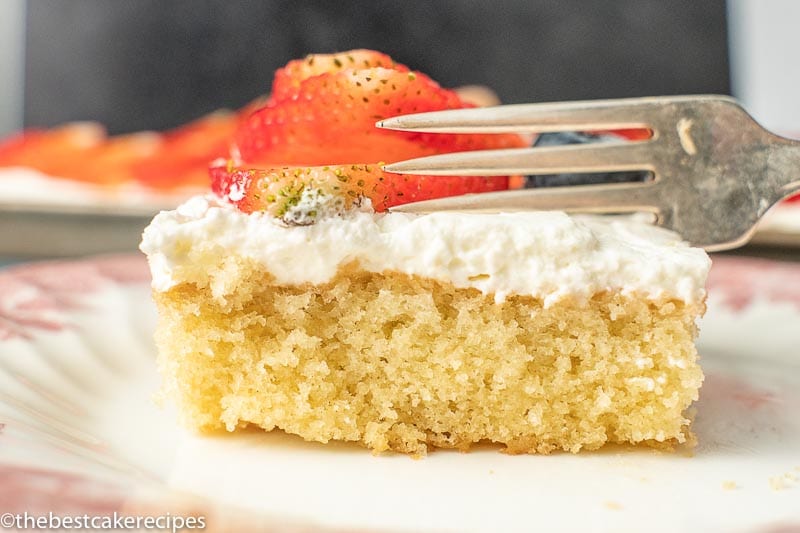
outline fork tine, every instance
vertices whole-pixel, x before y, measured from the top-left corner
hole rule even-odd
[[[633,143],[574,145],[564,146],[458,152],[424,157],[384,165],[383,169],[387,172],[409,174],[478,176],[522,174],[537,174],[595,172],[607,172],[633,170],[655,171],[653,164],[649,161],[653,157],[649,142]]]
[[[454,133],[537,133],[567,131],[588,131],[656,127],[661,126],[659,119],[666,105],[713,100],[718,101],[726,98],[714,95],[655,97],[508,105],[481,108],[449,110],[405,115],[382,120],[376,123],[376,127],[408,131]]]
[[[660,185],[654,182],[616,184],[551,187],[470,194],[404,204],[390,208],[390,211],[417,213],[426,213],[445,210],[486,211],[543,210],[561,210],[575,212],[608,213],[616,213],[642,211],[658,213],[657,201]]]

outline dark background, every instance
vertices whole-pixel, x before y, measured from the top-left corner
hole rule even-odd
[[[268,91],[273,71],[290,60],[314,52],[329,52],[361,47],[379,49],[415,69],[422,70],[447,87],[482,83],[495,89],[505,103],[685,93],[730,93],[724,0],[602,0],[520,0],[366,1],[292,0],[29,0],[27,17],[25,121],[27,126],[48,126],[72,120],[100,120],[113,132],[168,128],[222,107],[237,107]]]

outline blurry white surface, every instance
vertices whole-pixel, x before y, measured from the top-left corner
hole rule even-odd
[[[796,67],[800,53],[800,40],[798,36],[798,24],[800,20],[800,0],[728,0],[729,34],[732,91],[758,121],[768,128],[780,133],[790,135],[800,135],[800,70]]]
[[[26,0],[1,0],[0,5],[0,135],[1,136],[21,128],[23,121],[24,60],[25,20],[25,14]]]

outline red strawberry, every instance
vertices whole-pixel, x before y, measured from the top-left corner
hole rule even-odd
[[[444,89],[423,74],[376,67],[362,70],[346,70],[314,76],[301,81],[294,97],[284,100],[273,99],[263,108],[250,115],[236,133],[235,139],[241,159],[249,165],[267,166],[339,164],[381,160],[390,162],[442,152],[524,146],[524,142],[518,135],[470,135],[424,134],[381,130],[375,127],[376,120],[395,115],[467,107],[453,91]]]
[[[86,122],[68,124],[49,130],[27,130],[0,142],[0,166],[22,166],[36,169],[44,173],[55,176],[63,175],[62,168],[77,158],[83,158],[86,153],[102,145],[106,139],[106,134],[104,128],[98,124]]]
[[[445,152],[526,146],[524,139],[516,135],[441,135],[389,131],[376,128],[375,122],[386,117],[403,114],[469,107],[455,92],[445,89],[423,74],[408,71],[407,67],[395,64],[387,55],[365,49],[340,54],[308,56],[305,60],[293,61],[276,73],[272,95],[265,106],[244,118],[236,132],[233,153],[241,169],[234,168],[234,163],[211,167],[212,189],[245,212],[263,211],[293,223],[309,223],[323,206],[348,207],[368,197],[377,211],[403,203],[475,192],[507,189],[508,178],[408,176],[385,173],[375,161],[393,161]]]
[[[265,169],[237,169],[229,162],[211,167],[212,190],[247,213],[262,211],[293,223],[311,223],[317,214],[317,206],[336,205],[337,209],[349,207],[359,202],[364,198],[370,198],[375,211],[384,211],[389,207],[410,202],[463,194],[507,189],[508,177],[455,177],[398,175],[382,171],[379,164],[354,164],[308,167],[288,167]]]
[[[621,130],[615,130],[608,133],[613,133],[624,138],[628,140],[635,141],[647,140],[652,137],[652,131],[648,129],[623,129]]]
[[[162,135],[152,132],[142,132],[131,134],[114,136],[109,138],[103,143],[81,154],[75,154],[65,160],[55,175],[94,183],[117,184],[134,181],[132,166],[139,161],[150,157],[158,151],[162,145]]]
[[[322,74],[340,72],[347,69],[368,69],[380,67],[402,71],[408,71],[408,67],[394,62],[388,55],[372,50],[358,49],[346,52],[331,54],[311,54],[302,59],[290,61],[286,66],[276,71],[273,82],[271,98],[276,101],[291,98],[298,93],[301,82],[308,78]]]
[[[227,155],[230,138],[237,125],[238,117],[233,113],[217,112],[165,133],[160,148],[148,157],[136,161],[132,166],[133,175],[141,183],[153,188],[171,188],[185,186],[207,184],[209,162]]]

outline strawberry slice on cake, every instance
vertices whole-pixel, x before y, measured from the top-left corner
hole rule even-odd
[[[381,170],[381,164],[346,164],[309,167],[283,167],[279,168],[238,170],[227,164],[221,163],[210,168],[213,192],[245,213],[264,212],[288,222],[297,223],[300,219],[309,224],[324,210],[336,205],[339,212],[360,204],[367,198],[375,211],[382,212],[392,206],[440,197],[507,189],[508,177],[447,177],[392,174]]]
[[[335,196],[337,205],[347,208],[367,198],[376,211],[383,211],[392,205],[453,195],[507,189],[508,177],[456,177],[404,176],[382,172],[381,165],[387,162],[445,152],[525,146],[525,141],[517,135],[436,135],[381,130],[375,127],[375,121],[392,115],[469,107],[455,92],[442,88],[427,76],[396,63],[388,55],[368,50],[356,50],[346,53],[313,55],[291,62],[276,73],[271,97],[263,107],[244,118],[234,136],[233,159],[211,167],[212,190],[245,212],[264,211],[285,220],[308,221],[320,200]]]

